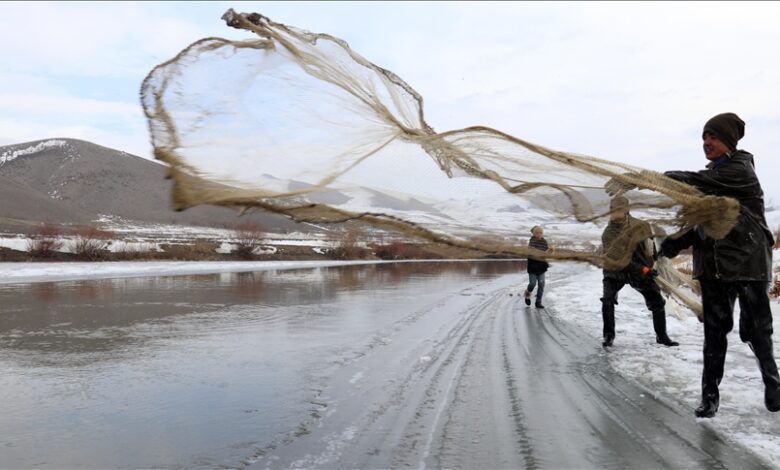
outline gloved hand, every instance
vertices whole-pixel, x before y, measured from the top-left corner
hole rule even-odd
[[[665,239],[661,244],[656,257],[661,257],[674,258],[679,252],[673,248],[672,244],[669,239]]]
[[[643,266],[641,270],[642,276],[649,279],[653,279],[658,276],[659,272],[655,269],[651,268],[647,266]]]

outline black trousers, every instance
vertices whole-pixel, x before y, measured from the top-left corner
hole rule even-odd
[[[653,313],[653,324],[656,335],[663,338],[667,335],[666,330],[665,301],[657,284],[651,278],[650,280],[634,281],[629,281],[628,284],[643,296],[647,307]],[[604,276],[603,281],[602,314],[603,320],[603,334],[605,338],[609,337],[614,338],[615,332],[615,319],[614,315],[615,307],[618,303],[618,293],[628,282]]]
[[[733,314],[735,299],[739,300],[740,310],[739,331],[740,339],[751,347],[758,361],[763,375],[776,369],[772,344],[773,321],[768,294],[768,282],[760,281],[744,281],[728,282],[713,280],[701,280],[704,317],[704,343],[703,347],[704,365],[702,380],[703,395],[717,395],[717,388],[722,378],[727,346],[727,334],[733,329]],[[765,376],[765,383],[770,378]]]

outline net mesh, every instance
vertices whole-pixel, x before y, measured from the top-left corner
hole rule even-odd
[[[710,196],[657,172],[591,156],[555,151],[489,127],[477,126],[437,133],[424,119],[423,98],[398,76],[360,56],[338,37],[317,34],[274,22],[258,13],[245,14],[228,10],[223,18],[229,25],[255,34],[245,41],[203,38],[152,70],[142,84],[141,95],[156,158],[168,164],[173,183],[173,207],[181,210],[204,203],[279,213],[297,221],[315,224],[362,223],[374,228],[456,249],[587,262],[613,271],[627,265],[636,244],[649,235],[645,233],[626,234],[625,242],[605,252],[599,249],[601,229],[609,219],[611,196],[622,195],[628,199],[633,216],[650,222],[655,236],[676,236],[699,224],[714,238],[723,238],[735,223],[740,205],[733,199]],[[516,240],[536,224],[544,225],[555,249],[543,254]],[[692,283],[667,263],[662,271],[662,287],[672,293]],[[694,298],[682,301],[697,310]]]

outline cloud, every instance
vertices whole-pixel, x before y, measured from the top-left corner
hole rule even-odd
[[[367,59],[398,74],[424,97],[428,121],[439,131],[474,125],[487,125],[552,148],[589,154],[656,169],[697,169],[705,162],[700,151],[700,127],[707,118],[722,111],[737,111],[748,123],[743,146],[756,154],[766,175],[780,172],[780,161],[771,157],[778,145],[780,62],[773,60],[775,44],[780,43],[780,3],[776,2],[364,2],[273,2],[232,4],[224,2],[0,2],[0,37],[5,45],[4,59],[15,71],[0,73],[0,113],[19,115],[25,126],[5,124],[0,137],[7,141],[44,138],[67,129],[127,146],[121,150],[148,149],[148,136],[137,98],[139,84],[148,71],[202,36],[248,38],[249,34],[226,27],[218,18],[230,6],[239,11],[257,11],[286,24],[340,37]],[[780,201],[780,190],[766,187]]]
[[[127,128],[120,130],[111,131],[104,128],[86,125],[72,125],[61,122],[42,124],[36,121],[20,120],[0,120],[0,146],[16,144],[52,138],[74,138],[92,142],[107,147],[127,152],[144,158],[151,159],[151,146],[148,140],[148,134],[145,128],[131,128],[129,133]]]
[[[151,158],[146,122],[140,105],[136,102],[97,99],[71,95],[53,86],[45,80],[39,80],[36,87],[27,91],[15,93],[0,93],[0,116],[14,116],[13,120],[0,120],[0,146],[54,137],[69,137],[91,141],[105,146],[122,150],[147,158]]]
[[[177,52],[187,43],[202,37],[205,29],[193,21],[186,19],[192,7],[185,3],[177,6],[160,2],[8,2],[0,5],[0,36],[5,44],[17,46],[4,48],[4,60],[15,64],[16,69],[31,72],[58,75],[112,76],[145,73],[155,61],[166,59]],[[214,27],[220,26],[216,18]],[[203,7],[193,7],[199,11]]]
[[[86,118],[95,119],[101,117],[138,118],[142,114],[139,105],[120,102],[106,101],[59,95],[15,94],[0,93],[0,111],[7,111],[38,116],[72,114],[77,111],[79,115]]]
[[[679,3],[607,2],[529,4],[474,4],[459,2],[438,9],[438,14],[407,21],[384,18],[387,29],[372,21],[366,28],[376,40],[357,52],[399,74],[425,97],[427,120],[439,131],[479,124],[491,126],[551,148],[588,154],[655,169],[699,169],[705,162],[700,149],[701,125],[712,115],[726,111],[737,111],[748,123],[748,133],[741,145],[759,156],[774,154],[778,132],[763,123],[775,122],[780,115],[780,98],[775,89],[780,80],[780,63],[771,60],[773,44],[780,43],[780,31],[775,26],[780,17],[780,3]],[[760,170],[767,175],[780,170],[780,164],[764,156]],[[780,191],[765,183],[765,190],[777,199]],[[415,15],[410,6],[405,13]]]

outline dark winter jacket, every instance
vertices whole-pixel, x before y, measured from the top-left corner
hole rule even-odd
[[[731,281],[771,281],[773,236],[765,220],[763,192],[755,172],[753,155],[745,151],[738,150],[727,155],[725,159],[709,164],[707,168],[698,172],[678,171],[665,172],[666,176],[690,184],[708,195],[727,196],[737,199],[740,204],[740,214],[736,225],[722,240],[716,240],[708,236],[701,227],[696,227],[675,240],[668,239],[662,244],[661,255],[672,257],[689,246],[693,246],[693,274],[696,279]]]
[[[541,274],[546,272],[550,264],[543,260],[533,256],[529,256],[527,264],[527,272],[531,274]],[[544,238],[538,239],[532,236],[528,244],[529,247],[546,252],[550,248],[547,242]]]
[[[648,281],[652,279],[642,272],[644,268],[652,269],[654,263],[655,245],[651,238],[652,231],[649,223],[628,215],[624,222],[611,221],[605,229],[602,236],[603,253],[607,259],[614,260],[622,258],[625,249],[633,249],[630,258],[625,266],[620,269],[603,269],[603,276],[625,282],[634,282]],[[638,240],[633,247],[628,247],[632,240]]]

